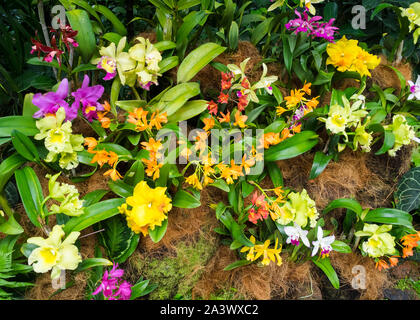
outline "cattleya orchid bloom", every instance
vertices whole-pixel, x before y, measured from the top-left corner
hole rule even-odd
[[[60,154],[60,159],[59,164],[61,168],[69,170],[75,168],[79,163],[76,152],[83,150],[83,135],[72,135],[72,124],[69,120],[63,123],[65,119],[65,112],[64,108],[60,107],[55,115],[49,115],[37,121],[36,125],[40,132],[33,137],[37,140],[45,139],[44,145],[49,152],[45,160],[47,162],[51,162],[56,161],[58,155]]]
[[[304,5],[309,11],[312,15],[314,15],[316,14],[316,10],[313,4],[316,4],[324,2],[324,0],[301,0],[300,5],[301,6],[303,6]]]
[[[291,192],[288,196],[288,200],[280,209],[281,215],[277,221],[280,225],[287,225],[292,222],[296,223],[299,227],[306,227],[309,218],[310,226],[313,227],[316,225],[316,221],[319,215],[315,206],[315,202],[310,198],[305,189],[304,189],[299,193]]]
[[[310,247],[310,245],[309,241],[307,237],[308,231],[306,230],[302,230],[300,226],[295,223],[294,222],[294,226],[285,226],[284,230],[288,237],[286,241],[287,244],[291,244],[297,246],[299,246],[300,242],[299,239],[301,239],[305,246]]]
[[[411,140],[416,140],[415,133],[413,127],[408,124],[405,116],[398,114],[394,115],[392,124],[383,127],[386,130],[391,130],[395,137],[395,141],[394,145],[392,149],[388,150],[388,154],[393,157],[395,156],[397,151],[400,150],[403,145],[409,145],[411,142]]]
[[[104,111],[104,107],[97,101],[101,98],[105,88],[101,85],[97,85],[89,87],[90,78],[86,74],[81,87],[71,94],[76,99],[72,105],[72,109],[77,110],[82,103],[83,113],[84,115],[89,122],[92,122],[93,120],[98,118],[97,111]]]
[[[245,252],[249,251],[246,258],[249,261],[255,261],[262,256],[262,262],[261,260],[262,265],[267,266],[272,262],[276,262],[279,267],[282,263],[282,259],[280,255],[282,248],[281,244],[278,248],[278,239],[276,238],[275,244],[274,248],[270,249],[270,240],[266,240],[263,244],[256,244],[256,239],[251,234],[250,241],[255,245],[251,247],[244,246],[239,252]]]
[[[165,193],[167,188],[159,187],[153,189],[148,186],[146,181],[140,181],[134,189],[133,196],[128,197],[123,205],[118,208],[120,212],[126,215],[128,225],[136,234],[141,232],[145,236],[148,234],[149,230],[154,230],[156,226],[161,226],[163,221],[168,218],[165,214],[172,209],[171,199],[167,197]],[[127,209],[129,205],[132,209]]]
[[[69,88],[68,78],[64,78],[60,83],[56,91],[57,92],[49,92],[45,94],[38,93],[33,96],[32,103],[40,109],[40,110],[34,113],[33,118],[39,118],[43,117],[47,115],[55,115],[59,108],[64,108],[65,112],[65,116],[66,120],[71,121],[77,117],[77,109],[70,108],[68,104],[65,100],[68,96]]]
[[[408,81],[408,83],[410,87],[410,91],[411,93],[407,99],[410,100],[414,100],[412,99],[419,100],[420,100],[420,76],[418,76],[418,77],[415,84],[411,81]]]
[[[413,34],[414,42],[414,44],[416,44],[420,35],[420,5],[419,1],[414,3],[410,4],[409,8],[400,8],[402,17],[407,17],[410,23],[409,27],[409,31],[411,32],[415,29],[416,29]]]
[[[64,183],[60,183],[56,181],[61,172],[53,176],[47,174],[46,177],[49,178],[49,197],[60,202],[60,205],[54,204],[50,207],[50,213],[53,214],[63,213],[69,216],[79,216],[84,213],[83,204],[84,200],[80,200],[78,191],[75,186]]]
[[[128,53],[123,51],[126,45],[127,41],[126,36],[120,39],[117,47],[116,48],[115,43],[111,43],[108,47],[102,47],[99,51],[101,58],[94,59],[90,62],[97,65],[98,68],[103,69],[107,72],[105,78],[112,79],[115,75],[117,70],[122,84],[127,84],[133,86],[135,82],[135,77],[127,78],[127,76],[130,76],[130,71],[133,71],[136,66],[136,61],[132,59]]]
[[[329,253],[333,250],[331,244],[335,241],[335,237],[334,235],[323,238],[323,232],[322,227],[318,226],[317,236],[317,240],[312,242],[312,243],[314,247],[312,252],[312,256],[316,255],[316,254],[320,248],[321,250],[320,254],[322,258],[329,255]]]
[[[398,254],[395,248],[395,237],[391,236],[388,232],[392,229],[392,225],[385,225],[379,226],[375,224],[364,224],[363,231],[359,231],[355,233],[356,236],[361,237],[368,236],[368,239],[362,243],[362,250],[371,257],[375,258],[380,257],[385,255],[389,255]]]
[[[33,268],[36,273],[45,273],[52,269],[51,278],[55,279],[59,277],[62,270],[75,270],[82,260],[77,247],[74,244],[81,232],[71,232],[63,242],[62,239],[65,235],[64,231],[60,225],[56,225],[50,233],[47,239],[40,237],[33,237],[28,239],[27,243],[39,246],[32,251],[28,258],[28,264],[31,265],[33,264]]]
[[[371,148],[371,144],[373,140],[372,134],[371,134],[366,131],[366,127],[369,123],[369,121],[367,121],[363,126],[359,121],[359,123],[355,131],[355,134],[353,142],[354,147],[355,151],[360,143],[360,145],[362,150],[366,152],[370,152]]]

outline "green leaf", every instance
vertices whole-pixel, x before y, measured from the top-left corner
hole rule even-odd
[[[252,261],[246,260],[239,260],[232,263],[230,264],[222,270],[227,271],[229,271],[237,268],[243,266],[248,265],[252,263]]]
[[[327,166],[330,161],[333,157],[333,155],[326,156],[323,152],[319,151],[318,151],[315,155],[313,163],[310,174],[309,180],[315,179],[317,177],[322,173]]]
[[[407,212],[411,212],[415,210],[420,208],[420,167],[416,167],[407,172],[399,181],[397,189],[395,193],[396,204],[396,208]]]
[[[376,155],[380,155],[385,153],[394,146],[395,140],[395,136],[392,131],[389,131],[385,130],[384,133],[384,142],[381,148],[374,154]]]
[[[102,5],[95,5],[93,8],[111,22],[116,32],[122,36],[124,36],[127,34],[127,30],[123,24],[115,15],[111,10],[106,7]]]
[[[41,214],[41,205],[44,199],[41,186],[37,176],[34,171],[31,167],[26,167],[15,172],[15,177],[19,193],[26,212],[29,218],[33,224],[37,227],[41,227],[39,222],[37,219]]]
[[[182,83],[168,90],[161,98],[158,104],[153,109],[154,112],[157,108],[161,112],[166,112],[168,117],[174,114],[191,98],[199,94],[200,92],[200,88],[198,83],[194,83]]]
[[[117,117],[116,104],[117,99],[118,101],[120,90],[122,85],[119,77],[115,77],[112,84],[111,88],[110,101],[111,111],[114,116]]]
[[[172,200],[172,205],[179,208],[187,208],[187,209],[200,207],[201,206],[201,202],[192,195],[189,193],[183,190],[179,190],[175,195],[173,201]]]
[[[132,186],[136,186],[140,181],[144,180],[144,166],[141,160],[136,160],[132,165],[131,167],[126,173],[124,177],[124,182]]]
[[[229,187],[225,181],[226,180],[220,179],[218,179],[213,182],[214,183],[209,184],[209,186],[215,187],[223,191],[228,192],[229,192],[230,188]]]
[[[117,106],[126,111],[130,112],[134,112],[135,109],[141,107],[143,107],[147,105],[147,102],[144,100],[120,100],[115,102],[116,106]]]
[[[101,143],[98,148],[104,149],[109,152],[109,151],[113,151],[114,152],[120,157],[122,157],[128,159],[132,159],[132,156],[130,151],[123,147],[117,144],[107,143]]]
[[[345,208],[350,210],[354,212],[359,216],[360,216],[363,210],[363,209],[359,203],[359,202],[353,199],[348,199],[345,198],[341,199],[337,199],[330,202],[324,210],[324,214],[325,214],[337,208]]]
[[[109,191],[108,190],[98,189],[100,190],[95,190],[86,194],[82,199],[84,200],[83,206],[86,207],[88,207],[94,204],[99,202]]]
[[[144,281],[137,283],[131,288],[132,292],[130,298],[130,300],[133,300],[139,297],[145,296],[155,290],[158,286],[155,284],[149,285],[149,280],[144,280]]]
[[[322,70],[320,70],[318,74],[313,83],[314,87],[316,85],[320,85],[330,83],[335,73],[336,72],[331,72],[329,73],[325,72]]]
[[[10,137],[13,130],[17,130],[23,134],[27,136],[33,136],[40,132],[36,127],[34,118],[26,116],[8,116],[0,118],[0,137]]]
[[[239,28],[236,22],[234,21],[233,21],[230,28],[229,33],[228,40],[229,38],[229,48],[230,50],[234,50],[238,47],[239,29]]]
[[[391,7],[393,7],[393,5],[388,3],[382,3],[378,5],[377,5],[375,9],[374,10],[371,15],[370,20],[374,20],[372,19],[379,13],[385,9]]]
[[[334,251],[336,251],[340,253],[351,253],[352,251],[350,247],[345,243],[341,241],[337,240],[335,240],[331,245]]]
[[[183,60],[178,69],[177,78],[177,83],[182,83],[186,82],[190,80],[202,69],[211,61],[227,49],[215,43],[210,42],[206,43],[195,49]]]
[[[326,274],[331,283],[334,287],[334,288],[339,289],[339,280],[336,272],[332,266],[329,258],[324,258],[320,259],[317,257],[313,257],[312,260],[314,263],[316,265]]]
[[[75,9],[76,10],[66,11],[66,14],[72,29],[78,31],[78,33],[74,39],[80,44],[77,48],[80,52],[82,56],[85,63],[88,63],[96,49],[96,41],[91,22],[88,14],[85,10]]]
[[[3,161],[1,162],[0,167],[0,193],[4,188],[6,184],[10,178],[19,167],[26,163],[26,159],[25,159],[17,153],[15,153],[7,158]]]
[[[29,93],[25,95],[23,106],[23,110],[22,115],[26,117],[32,117],[34,113],[38,111],[40,109],[32,103],[32,100],[34,95],[33,93]]]
[[[125,203],[125,199],[118,198],[107,200],[97,203],[85,208],[85,213],[80,216],[76,217],[72,217],[65,225],[63,229],[67,235],[68,234],[73,231],[80,231],[98,222],[119,214],[118,207]]]
[[[108,183],[109,188],[117,195],[122,197],[125,198],[126,198],[133,195],[134,187],[120,180],[116,180],[116,181],[109,180]]]
[[[270,163],[266,163],[266,165],[268,172],[270,176],[271,181],[272,181],[275,188],[278,187],[282,187],[283,185],[283,176],[281,171],[277,164],[273,162],[268,162]]]
[[[413,229],[412,220],[412,216],[408,213],[404,211],[396,209],[390,208],[380,208],[378,209],[370,210],[366,215],[363,220],[365,222],[371,222],[387,224],[404,226],[410,229]]]
[[[195,116],[202,113],[203,111],[207,109],[207,107],[208,101],[204,100],[194,100],[192,101],[188,101],[173,114],[172,115],[168,117],[168,123],[176,123],[178,122],[187,120],[194,117]]]
[[[74,68],[71,73],[74,74],[80,72],[88,71],[97,70],[97,66],[89,63],[90,64],[81,64]]]
[[[155,226],[154,230],[151,230],[149,227],[149,235],[151,239],[154,243],[157,243],[162,239],[166,232],[168,224],[168,219],[167,219],[162,222],[162,226]]]
[[[330,2],[326,4],[324,8],[323,15],[324,21],[328,21],[333,18],[335,19],[337,18],[338,8],[338,4],[334,2]]]
[[[175,67],[179,64],[179,60],[178,56],[171,56],[160,61],[159,64],[159,69],[160,67],[159,73],[161,73],[162,74]]]
[[[39,161],[39,157],[37,149],[33,143],[27,136],[16,130],[13,130],[11,136],[13,145],[17,152],[23,157],[29,161],[33,161],[35,162]]]
[[[259,24],[258,25],[253,31],[251,35],[251,40],[252,44],[256,45],[266,36],[269,31],[271,22],[272,22],[273,18],[272,17],[267,19],[266,19]]]
[[[122,215],[118,215],[104,221],[98,223],[98,229],[106,229],[99,233],[100,242],[104,247],[106,249],[107,255],[110,259],[119,263],[126,262],[119,259],[131,248],[131,241],[139,241],[138,237],[127,225],[126,219]],[[124,257],[126,260],[129,257]]]
[[[311,131],[304,131],[297,134],[276,145],[271,147],[265,151],[264,157],[265,161],[274,161],[288,159],[293,158],[310,150],[318,143],[318,136],[315,132]]]
[[[27,60],[26,63],[33,65],[44,66],[51,67],[64,70],[66,72],[68,71],[66,67],[62,64],[61,67],[60,66],[56,60],[52,60],[51,62],[44,61],[43,58],[39,57],[34,57]]]
[[[255,245],[244,235],[243,230],[239,224],[234,221],[233,220],[231,227],[231,231],[233,239],[241,243],[243,246],[252,247]]]
[[[112,32],[109,32],[105,34],[101,37],[111,42],[115,43],[116,46],[118,46],[118,44],[122,37],[120,34]]]
[[[94,267],[101,266],[112,266],[113,264],[112,262],[107,259],[101,258],[89,258],[84,260],[79,264],[78,268],[74,271],[76,273],[81,272]]]
[[[0,233],[3,233],[9,235],[15,235],[20,234],[24,232],[24,230],[20,225],[15,219],[13,215],[11,215],[5,223],[0,224]]]
[[[245,181],[242,181],[242,195],[245,199],[247,197],[254,191],[255,187],[255,186]]]
[[[183,56],[186,48],[186,44],[188,43],[188,36],[193,29],[197,26],[208,13],[204,11],[191,11],[188,15],[184,17],[182,25],[179,28],[176,35],[176,42],[178,55]]]

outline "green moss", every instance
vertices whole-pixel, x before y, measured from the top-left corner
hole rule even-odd
[[[412,290],[416,292],[418,298],[420,298],[420,280],[414,281],[413,279],[409,278],[405,278],[399,280],[396,286],[397,289],[404,290]]]
[[[201,237],[196,243],[190,244],[181,241],[176,247],[176,257],[164,257],[163,259],[149,258],[131,261],[136,269],[141,273],[144,278],[149,279],[151,283],[158,285],[157,289],[150,294],[150,299],[172,299],[181,297],[184,299],[191,299],[191,291],[194,285],[201,276],[205,266],[214,253],[216,249],[213,241],[209,241]]]

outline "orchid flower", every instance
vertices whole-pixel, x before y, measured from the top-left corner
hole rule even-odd
[[[321,256],[323,257],[328,256],[328,254],[332,251],[332,247],[331,244],[335,241],[335,237],[334,235],[323,238],[323,232],[322,228],[318,225],[317,240],[318,241],[313,241],[312,243],[314,246],[312,253],[312,257],[313,256],[317,253],[320,248],[321,250]]]
[[[410,86],[410,90],[411,94],[409,95],[408,100],[413,100],[415,97],[415,100],[420,100],[420,76],[418,76],[418,77],[415,84],[411,81],[408,81],[408,83]]]
[[[72,93],[72,96],[76,99],[72,105],[72,110],[77,110],[81,103],[83,107],[83,113],[88,121],[91,122],[95,118],[97,118],[97,111],[103,111],[104,109],[102,105],[98,101],[101,97],[104,91],[104,87],[100,85],[96,85],[89,88],[89,84],[90,78],[86,75],[85,76],[81,88]]]
[[[294,222],[294,226],[286,226],[284,229],[285,233],[289,236],[288,237],[286,241],[287,244],[292,244],[296,246],[298,246],[300,242],[299,243],[299,239],[301,239],[305,246],[310,247],[310,245],[309,241],[307,237],[308,231],[304,230],[302,230],[300,226],[295,223]]]
[[[61,82],[56,92],[49,92],[43,95],[40,93],[38,93],[33,96],[32,103],[40,109],[32,116],[35,118],[39,118],[43,117],[47,115],[53,115],[57,112],[60,107],[63,107],[65,111],[66,120],[71,121],[77,117],[77,109],[70,108],[68,104],[65,100],[68,96],[69,86],[67,78],[64,78]]]

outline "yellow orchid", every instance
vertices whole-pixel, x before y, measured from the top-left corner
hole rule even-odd
[[[167,197],[165,193],[167,188],[159,187],[153,189],[148,186],[146,181],[140,181],[134,189],[133,196],[131,196],[126,199],[126,203],[119,207],[120,212],[126,215],[128,225],[136,234],[141,232],[145,237],[148,233],[149,229],[153,231],[156,226],[161,226],[163,221],[168,218],[165,214],[172,209],[171,199]],[[132,209],[127,209],[129,205]]]
[[[255,245],[252,247],[244,246],[239,252],[245,252],[249,251],[247,255],[246,259],[250,261],[255,261],[262,256],[262,260],[261,263],[265,266],[269,265],[271,261],[272,262],[276,262],[279,267],[282,263],[282,259],[280,255],[282,248],[282,246],[278,247],[278,239],[276,238],[275,246],[271,249],[269,248],[270,244],[270,240],[266,240],[263,244],[256,244],[256,240],[254,236],[250,236],[250,241]]]
[[[60,225],[56,225],[50,233],[47,239],[40,237],[33,237],[28,239],[27,243],[39,246],[33,250],[28,258],[28,264],[31,265],[33,264],[33,268],[36,273],[45,273],[52,269],[51,278],[55,279],[59,277],[62,270],[75,270],[82,260],[77,247],[74,244],[81,232],[71,232],[63,242],[62,239],[65,235],[64,231]]]

